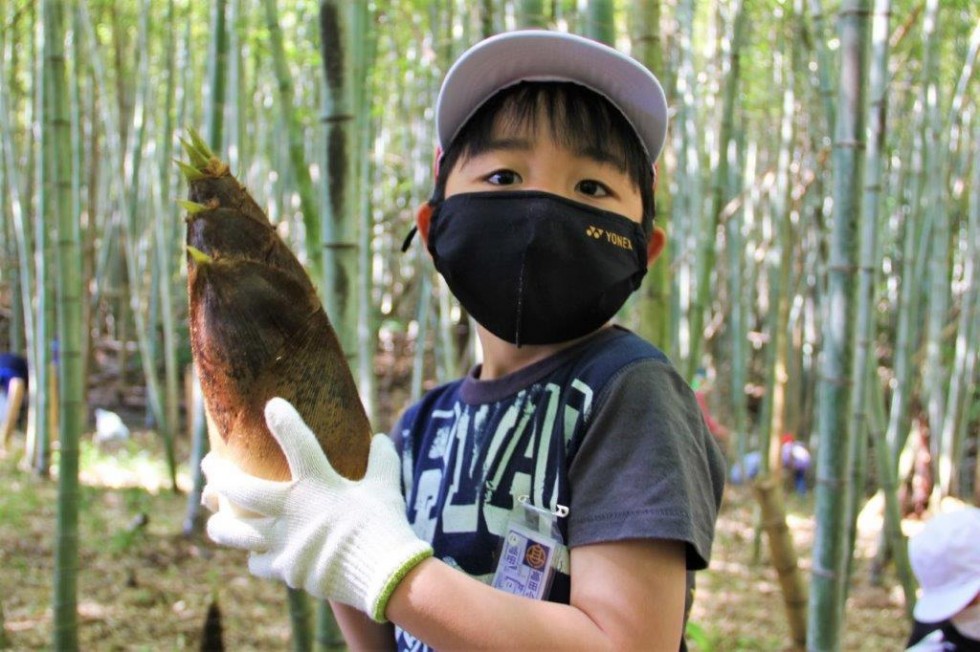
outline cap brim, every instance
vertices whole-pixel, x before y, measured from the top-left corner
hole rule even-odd
[[[524,30],[500,34],[482,41],[461,56],[446,75],[436,107],[437,127],[440,145],[444,151],[469,118],[496,92],[522,81],[564,81],[578,83],[602,95],[618,108],[633,127],[652,162],[657,159],[663,147],[666,134],[667,116],[666,98],[659,82],[651,72],[630,57],[601,43],[567,33],[536,30]]]
[[[958,613],[972,601],[980,591],[980,576],[959,586],[925,591],[917,601],[913,611],[915,619],[924,623],[932,623],[946,620]]]

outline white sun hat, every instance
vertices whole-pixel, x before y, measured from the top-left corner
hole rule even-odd
[[[636,60],[599,42],[567,33],[542,30],[520,30],[496,35],[477,43],[459,58],[446,75],[436,105],[436,119],[440,149],[444,151],[472,115],[498,91],[523,81],[556,81],[577,83],[599,93],[617,107],[634,129],[651,160],[656,161],[663,147],[667,125],[667,105],[663,89],[655,76]]]
[[[909,556],[911,565],[922,590],[912,613],[919,622],[930,623],[947,620],[968,605],[980,592],[980,509],[973,507],[960,509],[936,515],[926,522],[921,531],[909,540]]]

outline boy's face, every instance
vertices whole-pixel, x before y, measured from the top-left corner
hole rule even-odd
[[[553,124],[543,103],[498,109],[491,121],[474,122],[480,133],[453,157],[441,180],[440,199],[421,205],[417,217],[418,230],[452,292],[480,325],[481,340],[524,346],[568,344],[604,325],[638,285],[646,268],[641,257],[645,240],[648,265],[658,257],[666,240],[661,228],[644,229],[644,196],[642,192],[616,139],[602,132],[558,129],[576,121],[561,112]],[[429,228],[435,218],[435,240],[429,241]],[[601,250],[593,244],[606,233]],[[501,193],[499,204],[492,194]]]
[[[442,194],[443,198],[465,193],[488,191],[544,191],[584,204],[618,214],[643,226],[643,196],[633,175],[623,166],[623,152],[614,146],[611,151],[598,149],[607,139],[591,137],[556,138],[555,129],[566,128],[568,121],[560,120],[558,125],[553,124],[543,101],[532,109],[534,116],[523,115],[523,109],[508,105],[500,109],[493,121],[488,144],[483,142],[473,153],[464,153],[451,164]],[[654,224],[650,230],[647,251],[648,264],[652,264],[664,250],[667,238],[662,228]],[[418,208],[417,225],[420,236],[426,243],[434,204],[426,202]]]
[[[526,124],[517,126],[498,120],[494,127],[490,147],[475,156],[461,158],[450,172],[446,184],[446,197],[471,192],[528,190],[543,191],[624,216],[638,223],[642,220],[642,198],[631,177],[604,153],[589,151],[572,151],[554,142],[550,135],[549,119],[542,111],[537,117],[535,130]]]

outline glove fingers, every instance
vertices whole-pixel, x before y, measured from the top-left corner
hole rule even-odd
[[[392,477],[397,479],[400,473],[400,461],[392,440],[386,434],[377,434],[372,438],[369,456],[367,476],[384,479],[390,482]]]
[[[207,478],[207,493],[223,496],[242,509],[266,516],[274,516],[280,512],[291,485],[289,482],[278,482],[255,477],[243,471],[233,463],[209,453],[202,461],[202,470]]]
[[[265,412],[267,425],[285,454],[294,480],[305,477],[318,476],[333,480],[341,477],[336,473],[320,446],[315,435],[292,404],[284,399],[277,397],[267,401]]]
[[[210,484],[203,486],[201,498],[201,505],[212,512],[218,511],[219,505],[219,495]]]
[[[288,583],[285,577],[283,577],[281,572],[277,572],[273,565],[276,558],[273,552],[263,552],[254,552],[249,555],[248,562],[249,571],[254,576],[267,579],[278,579]]]
[[[245,550],[252,552],[264,552],[269,548],[268,540],[264,533],[265,527],[268,523],[268,519],[249,519],[236,517],[226,510],[222,510],[211,516],[207,522],[207,534],[217,544]]]

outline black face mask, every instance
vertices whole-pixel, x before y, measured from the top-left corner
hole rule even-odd
[[[491,191],[453,195],[437,205],[432,214],[428,245],[436,266],[463,307],[482,325],[495,335],[515,345],[551,344],[568,341],[592,332],[612,318],[633,291],[638,288],[647,268],[646,236],[640,224],[618,214],[599,209],[548,193],[536,191]]]

